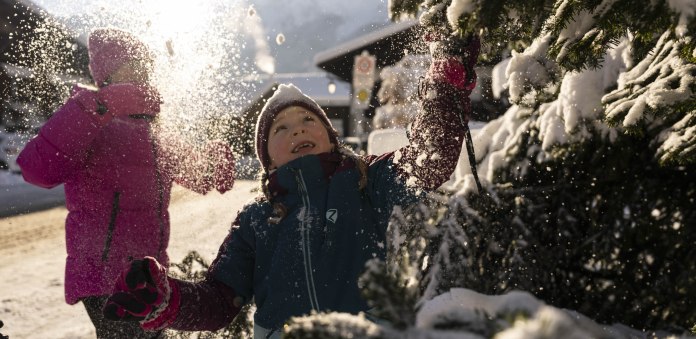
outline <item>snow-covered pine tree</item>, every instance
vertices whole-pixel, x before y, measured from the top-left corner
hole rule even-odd
[[[419,15],[427,29],[458,33],[475,32],[481,34],[487,59],[509,49],[512,55],[506,73],[512,106],[503,116],[485,126],[477,141],[479,173],[484,173],[492,199],[481,199],[470,188],[474,186],[465,178],[451,199],[447,215],[439,224],[440,242],[434,244],[425,298],[459,286],[494,295],[517,289],[526,290],[553,306],[574,309],[602,323],[620,322],[640,329],[689,328],[696,323],[696,211],[693,207],[696,199],[696,54],[694,37],[696,30],[696,2],[651,1],[477,1],[471,0],[391,1],[389,6],[394,18]]]
[[[695,48],[696,2],[646,0],[578,1],[390,0],[390,13],[394,19],[417,16],[427,30],[459,34],[480,33],[485,48],[481,60],[495,60],[498,56],[512,54],[505,74],[512,107],[501,117],[487,124],[476,140],[477,159],[489,196],[476,194],[471,177],[458,181],[444,209],[439,208],[421,223],[422,231],[414,231],[412,223],[402,221],[424,213],[408,211],[391,223],[391,253],[421,253],[390,262],[387,267],[372,263],[361,283],[375,308],[397,309],[410,304],[401,302],[404,282],[414,278],[420,282],[421,299],[413,304],[415,309],[450,293],[452,287],[464,287],[494,296],[521,289],[554,306],[578,311],[601,323],[623,323],[642,330],[664,329],[678,333],[696,325],[696,211],[693,207],[696,199],[696,52]],[[467,316],[439,317],[435,324],[414,326],[400,333],[390,326],[375,328],[355,317],[332,316],[330,325],[322,314],[292,321],[290,333],[323,333],[326,337],[341,338],[343,333],[365,338],[386,338],[423,332],[426,337],[450,337],[453,332],[436,332],[443,328],[489,337],[512,323],[497,321],[511,314],[493,314],[481,317],[481,323],[466,323]],[[568,331],[558,331],[554,338],[567,335]],[[412,268],[427,267],[423,272],[413,272]],[[606,337],[623,337],[615,332]],[[416,245],[426,241],[428,248]],[[352,323],[356,331],[348,331]]]

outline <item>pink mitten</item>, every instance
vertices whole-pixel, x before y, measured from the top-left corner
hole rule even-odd
[[[165,327],[173,321],[178,313],[180,298],[180,294],[177,283],[167,276],[165,268],[158,263],[156,259],[148,256],[141,259],[132,261],[130,267],[122,272],[115,285],[113,294],[109,297],[103,309],[103,314],[107,319],[125,321],[140,321],[143,328],[148,329],[160,329]]]
[[[213,140],[208,145],[208,159],[213,162],[213,183],[217,191],[221,193],[224,193],[232,189],[235,179],[235,161],[233,153],[231,151],[229,144],[221,140]]]
[[[476,75],[474,71],[474,66],[478,58],[480,50],[480,42],[477,36],[473,35],[463,39],[453,35],[441,40],[430,42],[431,53],[433,58],[428,74],[429,79],[436,82],[442,82],[450,84],[457,89],[471,91],[475,87],[476,81]]]

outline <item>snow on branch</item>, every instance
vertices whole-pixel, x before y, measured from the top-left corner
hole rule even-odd
[[[660,134],[659,138],[662,142],[658,150],[657,154],[659,162],[665,164],[683,164],[696,162],[696,111],[691,111],[679,121],[670,128],[665,130]]]
[[[606,113],[606,120],[611,125],[626,128],[629,132],[643,133],[645,129],[660,131],[653,142],[657,149],[657,157],[662,164],[683,162],[687,159],[694,160],[696,139],[694,132],[696,121],[693,117],[696,106],[696,64],[683,59],[684,49],[693,44],[690,38],[675,39],[671,32],[665,32],[651,54],[630,70],[620,75],[617,89],[602,98]]]

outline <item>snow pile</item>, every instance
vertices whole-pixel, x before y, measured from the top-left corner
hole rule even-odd
[[[641,332],[628,329],[620,325],[613,327],[608,327],[597,324],[583,315],[549,306],[540,301],[527,292],[515,291],[502,295],[488,296],[466,289],[456,288],[444,293],[425,303],[418,314],[416,326],[420,328],[437,328],[442,324],[450,324],[454,321],[458,322],[475,333],[480,334],[482,338],[493,336],[500,339],[549,338],[624,338],[629,335],[641,335]],[[490,334],[491,329],[496,332]]]
[[[666,2],[672,10],[679,14],[679,24],[675,27],[675,31],[678,37],[684,37],[688,32],[688,20],[693,18],[696,14],[696,2],[688,0],[670,0]]]
[[[380,338],[393,339],[402,338],[423,339],[432,338],[443,339],[454,338],[477,339],[491,338],[504,339],[543,338],[549,339],[592,338],[622,339],[627,338],[645,338],[648,334],[617,324],[609,326],[599,324],[578,313],[549,306],[540,301],[527,292],[514,291],[503,295],[484,295],[468,289],[455,288],[424,303],[417,315],[415,326],[400,330],[380,320],[374,322],[366,318],[365,314],[353,315],[342,313],[316,314],[300,318],[293,318],[283,331],[286,338]]]
[[[380,336],[381,332],[379,326],[365,318],[364,314],[360,314],[356,316],[343,313],[330,313],[326,314],[297,318],[291,318],[290,323],[283,329],[284,333],[283,338],[287,339],[298,338],[296,339],[313,338],[376,338]]]
[[[557,99],[551,102],[542,104],[539,108],[539,118],[538,123],[539,137],[542,142],[542,149],[546,152],[550,152],[554,146],[577,142],[591,138],[593,133],[600,131],[614,138],[617,132],[608,129],[604,124],[600,123],[603,112],[602,105],[602,98],[605,90],[615,86],[618,72],[626,69],[625,59],[612,57],[624,53],[627,49],[627,43],[625,42],[609,50],[605,58],[604,67],[594,70],[590,69],[580,72],[569,72],[562,79]],[[543,157],[538,160],[544,161]]]
[[[495,99],[500,99],[503,94],[508,88],[506,72],[507,67],[511,59],[508,57],[494,66],[492,72],[491,79],[491,83],[492,93]]]
[[[447,19],[450,25],[454,28],[459,28],[459,18],[463,15],[472,14],[475,10],[477,1],[467,0],[453,0],[447,8],[446,13]]]
[[[533,106],[543,95],[550,96],[556,91],[556,81],[559,71],[554,62],[547,57],[548,51],[552,38],[549,34],[535,40],[524,52],[520,53],[513,50],[511,59],[506,69],[506,75],[508,79],[507,88],[509,88],[510,100],[521,105],[529,107]]]

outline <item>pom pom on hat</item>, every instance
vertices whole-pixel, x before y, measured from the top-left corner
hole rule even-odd
[[[284,109],[293,106],[297,106],[302,107],[312,112],[320,119],[327,129],[330,142],[338,146],[338,133],[333,127],[328,117],[324,111],[313,99],[301,92],[301,90],[292,84],[280,84],[272,97],[268,100],[262,109],[257,121],[255,134],[256,138],[256,154],[264,170],[267,171],[270,164],[270,158],[267,148],[269,131],[275,117]]]
[[[113,28],[97,28],[90,33],[88,41],[89,63],[90,72],[97,85],[101,85],[105,83],[111,75],[115,72],[123,65],[132,61],[136,61],[148,66],[152,63],[152,56],[147,46],[134,35],[126,31]]]

